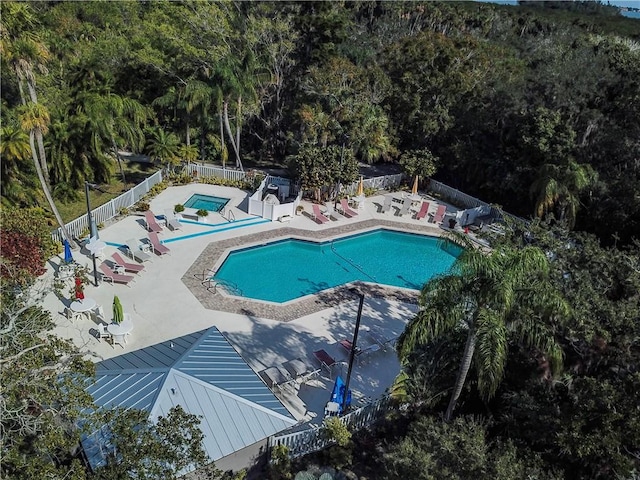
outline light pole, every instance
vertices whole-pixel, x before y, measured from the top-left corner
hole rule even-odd
[[[349,358],[348,368],[342,405],[341,412],[346,413],[348,395],[353,363],[354,362],[357,345],[357,341],[365,296],[354,288],[350,288],[350,292],[357,294],[359,297],[359,303],[356,322],[354,332]]]
[[[85,191],[87,210],[87,215],[89,226],[90,238],[98,238],[97,229],[93,221],[91,209],[90,205],[89,192],[90,183],[85,180]],[[98,278],[96,262],[95,254],[92,251],[92,258],[94,274],[94,284],[97,288],[98,284]]]

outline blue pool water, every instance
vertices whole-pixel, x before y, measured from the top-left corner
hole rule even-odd
[[[198,209],[202,209],[207,210],[213,212],[219,212],[227,203],[231,199],[225,198],[212,196],[200,194],[194,194],[185,202],[184,206],[188,208]]]
[[[456,248],[446,251],[439,244],[437,238],[381,229],[370,232],[349,236],[330,242],[319,243],[292,239],[278,241],[260,246],[246,248],[231,252],[213,278],[226,286],[230,293],[255,299],[276,302],[283,302],[357,280],[419,290],[432,276],[448,272],[460,251]]]

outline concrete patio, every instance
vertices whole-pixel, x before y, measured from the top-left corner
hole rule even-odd
[[[297,388],[276,389],[276,393],[297,420],[320,423],[337,373],[346,376],[347,352],[338,344],[340,340],[352,338],[359,300],[343,286],[285,304],[253,301],[207,290],[202,284],[202,274],[215,266],[229,248],[290,236],[323,239],[381,226],[439,236],[444,230],[426,219],[415,220],[412,215],[398,216],[396,207],[386,214],[380,212],[384,199],[383,195],[368,197],[355,218],[348,218],[337,213],[328,223],[320,224],[311,217],[312,206],[303,200],[304,212],[286,223],[272,222],[245,214],[248,193],[235,188],[200,184],[167,188],[151,201],[151,210],[158,216],[195,193],[231,198],[225,212],[232,211],[235,221],[231,222],[217,213],[210,214],[206,223],[184,220],[180,230],[163,229],[159,237],[171,251],[169,255],[155,256],[144,264],[145,268],[129,286],[100,282],[98,287],[85,285],[85,295],[104,307],[106,321],[110,322],[113,297],[118,295],[126,313],[131,315],[134,327],[125,347],[97,339],[89,333],[97,327],[96,321],[85,317],[69,321],[63,311],[70,303],[66,288],[60,298],[52,292],[44,298],[44,307],[51,311],[57,324],[56,333],[70,339],[95,361],[109,358],[215,325],[256,372],[301,356],[310,365],[319,366],[311,352],[323,348],[337,360],[345,362],[334,367],[333,372],[322,369],[319,375]],[[393,336],[399,335],[416,311],[417,292],[366,284],[357,284],[365,296],[362,325],[368,327],[377,326]],[[393,348],[372,353],[355,364],[351,382],[355,403],[377,398],[391,385],[400,367]],[[98,234],[107,244],[103,258],[109,262],[112,253],[129,239],[144,241],[147,237],[142,215],[133,214],[104,227]],[[61,258],[55,257],[49,261],[47,274],[41,279],[43,285],[52,283]],[[87,250],[74,251],[75,261],[89,268],[92,281],[92,262]],[[358,344],[363,347],[374,342],[366,332],[361,331]],[[433,211],[437,201],[429,199]]]

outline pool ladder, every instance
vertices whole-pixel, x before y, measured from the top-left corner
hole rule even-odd
[[[223,280],[217,279],[212,277],[207,279],[202,282],[208,291],[213,291],[213,293],[217,293],[218,286],[223,287],[229,294],[233,295],[242,296],[242,291],[235,283]]]
[[[233,212],[231,209],[227,209],[226,214],[227,212],[227,216],[225,218],[225,209],[223,208],[220,212],[221,216],[229,222],[232,222],[236,220]]]
[[[348,258],[338,253],[334,246],[334,241],[331,241],[330,245],[331,249],[335,255],[342,259],[351,265],[363,274],[377,284],[377,280],[370,275],[366,272],[364,271],[362,267],[354,262]]]

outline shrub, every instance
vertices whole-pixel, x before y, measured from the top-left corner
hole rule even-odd
[[[121,207],[119,210],[119,215],[124,216],[128,215],[129,213],[129,209],[126,207]]]
[[[200,217],[204,217],[208,216],[209,212],[209,211],[204,209],[200,209],[195,213]]]
[[[146,211],[150,209],[150,205],[147,201],[141,200],[135,204],[134,207],[136,211],[142,212]]]
[[[156,196],[161,192],[166,189],[169,185],[168,181],[164,180],[152,186],[147,194],[148,195],[152,197]]]
[[[175,206],[174,204],[174,212],[176,213],[180,213],[184,211],[185,209],[184,205],[180,204],[176,204]]]

